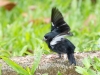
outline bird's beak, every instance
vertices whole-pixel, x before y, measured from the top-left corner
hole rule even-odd
[[[46,41],[45,37],[44,39],[43,37],[43,41]]]

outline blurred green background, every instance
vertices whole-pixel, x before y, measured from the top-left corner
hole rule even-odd
[[[66,37],[72,42],[73,42],[76,47],[75,52],[79,52],[94,51],[100,50],[100,0],[9,0],[12,2],[16,3],[16,5],[13,9],[9,11],[4,8],[5,7],[0,7],[0,56],[8,56],[6,57],[13,56],[24,56],[29,54],[34,54],[34,50],[40,50],[42,49],[44,54],[48,54],[51,53],[47,46],[45,42],[42,41],[43,37],[46,33],[50,31],[50,27],[51,23],[50,24],[51,11],[52,7],[56,7],[60,10],[63,15],[65,20],[69,25],[71,28],[71,32],[73,32],[74,36],[72,37]]]

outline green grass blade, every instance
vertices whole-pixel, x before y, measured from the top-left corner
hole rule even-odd
[[[34,73],[38,67],[42,54],[42,50],[41,47],[39,47],[35,49],[34,52],[34,57],[35,55],[34,61],[31,72],[31,74],[35,74]],[[35,39],[41,44],[42,46],[42,41],[38,39]]]
[[[29,75],[29,74],[24,68],[13,61],[8,58],[4,57],[1,58],[11,67],[18,73],[20,74]]]
[[[28,45],[27,45],[23,47],[19,54],[19,56],[22,56],[26,51],[28,47]]]

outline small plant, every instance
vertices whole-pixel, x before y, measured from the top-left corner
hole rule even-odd
[[[28,67],[25,69],[21,66],[10,59],[6,57],[1,57],[7,64],[15,70],[18,74],[23,75],[33,75],[36,70],[37,69],[42,55],[42,50],[44,50],[40,48],[42,47],[39,47],[35,48],[34,53],[34,61],[33,65],[31,69]],[[41,40],[37,39],[37,43],[38,41],[43,48],[43,46],[45,45],[43,45]],[[0,68],[1,70],[1,65],[0,64]],[[1,71],[0,72],[1,74]]]
[[[30,71],[27,71],[27,69],[25,69],[13,61],[8,58],[4,57],[1,58],[11,67],[19,74],[30,75]]]
[[[76,66],[76,69],[75,69],[79,74],[86,75],[100,75],[100,58],[94,57],[93,60],[89,57],[87,59],[86,57],[83,61],[83,63],[84,67]]]
[[[59,72],[61,71],[58,71],[57,75],[63,75]]]

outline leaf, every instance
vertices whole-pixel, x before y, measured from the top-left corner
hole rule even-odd
[[[94,57],[94,61],[97,62],[99,62],[100,64],[100,59],[96,57]]]
[[[21,56],[27,51],[28,45],[27,45],[23,47],[19,54],[19,56]]]
[[[5,50],[0,50],[0,56],[10,57],[11,56],[9,51]]]
[[[88,70],[89,75],[97,75],[95,71],[91,69]]]
[[[57,75],[63,75],[59,72],[61,71],[58,71]]]
[[[96,70],[100,71],[100,59],[96,57],[94,57],[94,61],[93,68]]]
[[[29,74],[30,75],[31,75],[31,71],[29,67],[26,67],[26,69]]]
[[[10,11],[16,4],[12,2],[11,2],[8,0],[0,0],[0,7],[6,7],[4,8]]]
[[[35,74],[34,73],[38,67],[42,54],[42,49],[39,47],[34,50],[34,55],[35,57],[33,65],[31,70],[31,74]],[[40,42],[40,44],[41,44],[41,43]]]
[[[86,68],[89,69],[91,65],[90,66],[90,62],[89,58],[86,58],[82,61]]]
[[[1,58],[11,67],[17,72],[20,74],[29,75],[29,74],[24,68],[13,61],[8,58],[4,57]]]
[[[76,71],[81,74],[83,74],[84,70],[85,71],[87,70],[79,66],[76,66],[75,72]]]

